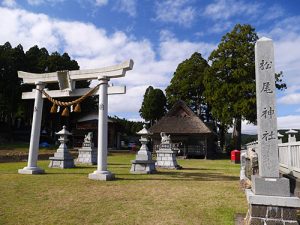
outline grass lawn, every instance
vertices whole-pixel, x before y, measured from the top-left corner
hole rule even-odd
[[[225,225],[234,224],[234,214],[239,213],[246,213],[247,205],[245,196],[239,187],[239,165],[232,165],[229,160],[178,160],[179,164],[183,166],[184,170],[159,170],[159,173],[151,175],[134,175],[129,173],[130,167],[130,161],[134,158],[134,154],[121,154],[113,153],[109,158],[109,170],[116,174],[117,180],[109,182],[89,180],[87,175],[95,170],[96,166],[81,166],[71,169],[52,169],[48,168],[49,161],[39,161],[39,166],[47,170],[45,175],[19,175],[16,170],[26,166],[26,162],[10,163],[0,163],[0,224],[73,224],[134,224],[138,225],[147,224],[151,225],[168,224],[188,225],[192,224],[203,225]]]

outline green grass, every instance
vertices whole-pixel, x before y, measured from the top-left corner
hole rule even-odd
[[[144,224],[168,224],[188,225],[192,224],[203,225],[225,225],[234,224],[234,214],[239,213],[245,213],[247,209],[246,199],[239,187],[239,165],[232,165],[229,160],[179,160],[179,164],[183,166],[184,170],[159,170],[159,173],[150,175],[134,175],[129,173],[130,167],[130,162],[135,156],[131,154],[112,154],[109,158],[109,170],[116,174],[117,180],[108,182],[89,180],[86,176],[95,170],[95,166],[83,166],[71,169],[51,169],[47,167],[50,161],[39,161],[39,166],[47,170],[45,175],[21,175],[17,173],[17,169],[25,167],[27,163],[0,163],[0,224],[96,224],[135,224],[139,225]]]

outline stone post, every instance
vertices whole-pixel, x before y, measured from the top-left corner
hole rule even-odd
[[[298,131],[290,129],[291,130],[289,130],[285,133],[288,134],[288,141],[289,143],[294,142],[296,142],[296,136],[295,136],[298,132]]]
[[[275,85],[274,52],[272,40],[264,37],[256,41],[255,50],[255,62],[257,109],[258,141],[257,155],[258,153],[259,175],[252,175],[252,189],[245,189],[249,205],[249,209],[244,223],[250,225],[259,224],[297,224],[294,209],[300,207],[300,202],[299,198],[291,196],[289,182],[288,178],[279,178],[279,171],[278,147],[277,128],[277,123],[275,99]],[[289,213],[293,214],[292,218],[288,218]]]
[[[18,173],[23,174],[39,174],[44,173],[44,170],[38,167],[37,164],[38,157],[39,143],[40,138],[41,122],[42,117],[43,105],[42,93],[37,90],[42,90],[45,86],[45,84],[41,82],[36,82],[36,87],[35,94],[34,108],[33,113],[33,117],[31,131],[30,144],[29,149],[28,162],[27,167],[18,170]]]
[[[113,180],[114,178],[114,174],[107,170],[107,141],[108,135],[107,137],[108,129],[108,95],[107,91],[109,78],[105,77],[99,77],[98,80],[100,81],[100,85],[98,93],[99,93],[99,107],[98,130],[98,149],[97,166],[97,170],[92,173],[89,174],[89,179],[98,180]]]
[[[258,136],[258,147],[257,151],[259,162],[259,175],[252,176],[252,183],[253,181],[252,189],[255,194],[273,195],[282,196],[290,196],[289,187],[289,180],[285,178],[279,178],[278,142],[277,133],[277,123],[275,99],[275,93],[276,89],[275,84],[274,54],[273,43],[271,39],[265,38],[260,38],[255,45],[255,57],[256,79],[257,114]]]
[[[278,144],[281,144],[282,142],[282,138],[285,136],[283,135],[278,132],[277,134],[278,140]]]

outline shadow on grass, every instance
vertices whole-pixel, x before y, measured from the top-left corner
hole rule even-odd
[[[181,169],[179,170],[197,170],[197,171],[201,170],[206,171],[213,170],[217,170],[219,169],[215,169],[201,168],[184,168],[184,167]]]
[[[117,177],[118,180],[161,180],[176,181],[180,180],[181,181],[238,181],[240,177],[234,176],[224,175],[220,173],[190,173],[170,172],[159,172],[155,174],[130,174],[130,177],[122,178]],[[123,174],[123,175],[127,175],[128,177],[128,174]],[[121,175],[122,174],[115,174],[117,175]],[[133,177],[136,176],[135,178]]]

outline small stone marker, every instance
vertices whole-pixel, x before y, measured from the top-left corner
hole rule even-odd
[[[143,125],[143,129],[136,133],[142,136],[141,137],[140,141],[142,144],[141,148],[140,149],[136,155],[136,159],[134,160],[132,160],[132,164],[131,168],[130,173],[141,174],[147,174],[156,173],[155,162],[156,161],[152,160],[152,155],[147,146],[148,141],[148,137],[149,137],[151,133],[146,129],[146,125]]]
[[[61,144],[54,155],[54,157],[50,157],[50,162],[49,167],[52,168],[63,168],[61,169],[68,168],[73,168],[74,166],[74,162],[73,158],[69,152],[68,148],[67,148],[66,144],[68,141],[67,135],[68,136],[72,135],[67,129],[66,131],[66,126],[63,126],[63,129],[55,134],[60,136],[59,137],[58,141],[59,140]]]
[[[90,132],[86,135],[85,136],[84,141],[82,145],[82,148],[78,149],[78,157],[75,162],[78,164],[82,163],[83,164],[96,165],[97,163],[97,151],[95,147],[94,149],[94,144],[92,141],[93,136],[93,132]]]

